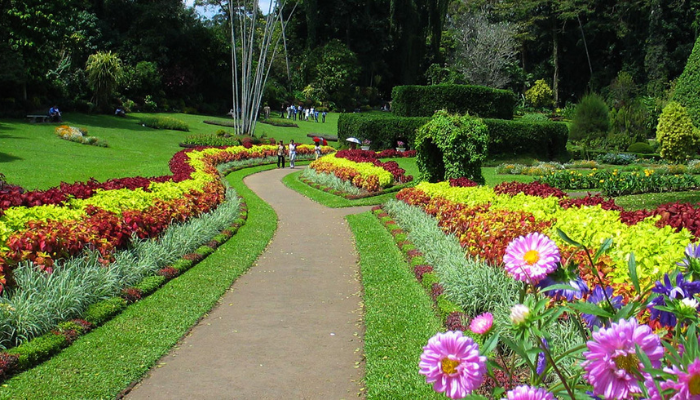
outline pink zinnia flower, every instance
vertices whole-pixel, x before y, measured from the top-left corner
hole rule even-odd
[[[439,333],[432,337],[424,348],[419,365],[421,374],[425,375],[427,383],[433,383],[433,389],[439,393],[445,392],[446,396],[452,399],[464,398],[482,384],[486,370],[486,357],[480,355],[478,345],[471,338],[464,336],[461,331],[449,331],[444,333]]]
[[[560,258],[560,253],[558,248],[554,242],[545,235],[535,232],[515,239],[508,245],[503,259],[506,271],[515,279],[521,281],[531,284],[536,284],[550,273],[557,269]]]
[[[665,368],[664,371],[671,373],[677,376],[677,382],[669,381],[662,383],[662,389],[674,389],[677,393],[670,398],[673,400],[700,400],[700,358],[696,358],[687,368],[687,372],[683,371],[675,365],[670,368]]]
[[[507,393],[507,400],[555,400],[554,395],[542,388],[532,387],[524,385],[515,388]]]
[[[493,323],[493,315],[490,313],[484,313],[472,319],[469,329],[474,333],[482,335],[488,333],[492,327]]]
[[[603,328],[592,334],[593,340],[586,343],[589,351],[582,353],[586,360],[581,364],[586,372],[585,377],[592,386],[595,395],[601,395],[608,399],[628,399],[632,393],[641,393],[635,374],[642,371],[643,365],[637,357],[635,348],[636,344],[650,359],[652,366],[659,369],[664,351],[659,338],[648,325],[639,325],[634,317],[628,320],[621,319],[618,323],[612,323],[609,328]]]

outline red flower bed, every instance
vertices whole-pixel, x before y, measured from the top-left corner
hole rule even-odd
[[[449,180],[450,186],[455,187],[473,187],[478,185],[477,183],[465,177],[461,177],[459,178],[450,178]]]
[[[354,162],[363,163],[370,163],[387,171],[393,175],[395,181],[401,183],[409,182],[413,180],[413,176],[410,175],[406,176],[404,169],[399,167],[398,163],[394,161],[381,162],[378,158],[376,152],[365,150],[341,150],[336,153],[335,157],[340,158],[344,158]]]
[[[571,207],[576,207],[580,208],[583,206],[591,206],[600,205],[602,209],[608,210],[612,210],[623,211],[622,207],[616,205],[614,199],[607,199],[599,194],[592,196],[590,194],[582,198],[564,198],[560,200],[559,204],[563,209],[567,209]]]
[[[552,196],[560,198],[566,197],[566,194],[561,190],[539,182],[524,183],[516,182],[503,182],[503,183],[496,185],[493,189],[496,194],[501,194],[513,196],[517,195],[518,193],[522,193],[528,195],[542,197],[544,198]]]

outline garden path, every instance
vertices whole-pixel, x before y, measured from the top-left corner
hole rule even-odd
[[[361,391],[363,335],[359,274],[353,238],[344,217],[349,214],[367,211],[369,207],[333,209],[322,206],[286,187],[280,180],[292,169],[276,169],[249,176],[243,181],[276,211],[278,218],[278,228],[268,247],[249,271],[235,282],[219,303],[167,356],[163,357],[144,380],[133,388],[126,398],[131,399],[355,399]]]

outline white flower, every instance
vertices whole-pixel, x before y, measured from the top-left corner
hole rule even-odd
[[[510,320],[514,325],[518,325],[524,323],[528,317],[530,313],[530,309],[526,306],[522,304],[518,304],[512,307],[511,306]]]
[[[699,305],[698,301],[693,298],[682,298],[681,303],[683,308],[687,308],[692,310],[696,310],[700,304]]]

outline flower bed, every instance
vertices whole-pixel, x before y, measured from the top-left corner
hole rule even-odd
[[[650,169],[640,172],[621,173],[616,170],[611,171],[605,170],[594,170],[590,172],[582,172],[571,170],[555,171],[538,178],[538,181],[563,190],[600,189],[604,195],[615,196],[642,193],[682,191],[697,188],[699,184],[694,177],[688,174],[676,175],[660,174]]]
[[[175,154],[169,163],[173,175],[151,178],[136,177],[111,180],[101,183],[93,180],[83,183],[66,184],[44,191],[23,192],[18,188],[0,192],[0,208],[4,212],[0,219],[0,284],[12,286],[12,271],[21,261],[30,261],[50,273],[55,260],[73,256],[88,248],[97,249],[108,263],[112,251],[125,246],[132,235],[142,238],[154,237],[164,230],[169,224],[203,214],[216,206],[224,199],[224,189],[215,165],[238,160],[271,158],[276,156],[276,145],[248,147],[238,146],[223,148],[201,148],[184,150]],[[302,155],[312,155],[315,147],[301,144],[296,151]]]
[[[606,274],[605,279],[621,293],[629,291],[629,276],[627,266],[629,252],[634,252],[637,259],[637,273],[641,282],[647,286],[675,267],[675,263],[682,259],[685,246],[694,238],[697,224],[679,216],[689,214],[688,208],[665,206],[657,212],[626,213],[616,208],[604,207],[605,199],[575,201],[547,194],[547,197],[526,195],[522,193],[498,194],[498,190],[485,187],[453,187],[446,183],[431,184],[423,182],[413,188],[404,189],[398,193],[397,198],[409,204],[422,207],[427,213],[435,217],[444,231],[455,235],[470,256],[482,258],[497,266],[502,263],[506,245],[514,238],[534,232],[543,232],[555,238],[557,229],[567,232],[571,238],[584,244],[589,248],[597,250],[607,238],[614,238],[608,258],[602,260],[600,266]],[[565,254],[573,250],[570,245],[560,239],[554,238]],[[590,201],[592,205],[585,205],[585,201]],[[694,230],[692,234],[685,225]]]

